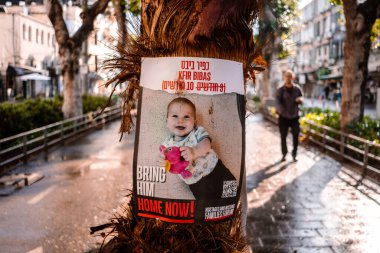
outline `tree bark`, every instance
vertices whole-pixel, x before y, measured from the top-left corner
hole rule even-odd
[[[246,71],[253,59],[254,51],[254,45],[250,23],[257,13],[253,12],[258,9],[259,3],[256,1],[211,0],[207,1],[201,0],[192,1],[188,0],[184,1],[174,0],[170,1],[156,0],[142,1],[141,18],[142,27],[141,36],[147,42],[146,46],[150,49],[149,56],[181,56],[210,57],[241,61],[244,65]]]
[[[63,18],[63,10],[61,4],[58,0],[46,0],[45,4],[48,15],[55,31],[55,35],[59,50],[58,49],[60,64],[62,69],[64,89],[64,101],[62,109],[65,118],[66,118],[82,115],[81,89],[79,75],[79,59],[82,45],[94,28],[93,22],[98,14],[104,12],[108,4],[109,0],[99,0],[80,14],[83,21],[81,26],[71,38],[70,36],[67,27]]]
[[[370,38],[370,33],[373,25],[377,17],[380,17],[380,2],[377,0],[368,0],[363,3],[358,5],[356,0],[343,0],[344,13],[346,20],[346,38],[344,50],[344,59],[343,80],[341,108],[341,130],[346,131],[349,124],[355,121],[363,119],[364,111],[364,99],[365,87],[368,74],[368,61],[371,43]]]
[[[264,3],[259,0],[194,0],[147,0],[141,2],[141,33],[139,37],[128,42],[128,50],[120,52],[121,57],[107,63],[107,69],[115,68],[120,69],[120,74],[108,81],[106,85],[117,83],[121,84],[139,77],[141,57],[166,57],[175,56],[216,58],[237,61],[243,63],[243,72],[246,78],[254,70],[252,64],[255,55],[253,39],[252,22]],[[246,204],[245,183],[244,179],[242,187],[241,202],[242,206],[241,210],[242,214],[237,215],[240,224],[234,224],[236,234],[244,233],[246,216]],[[130,82],[125,92],[125,105],[133,101],[133,90],[139,86],[132,87]],[[131,116],[126,114],[123,118],[123,131],[130,131],[132,124]],[[208,225],[209,234],[217,233],[224,223]],[[232,236],[230,231],[222,236]],[[189,252],[195,252],[195,248],[189,248]],[[123,111],[128,111],[128,108]]]
[[[262,101],[264,107],[266,102],[271,96],[272,92],[271,93],[270,80],[270,66],[268,66],[266,70],[262,72],[263,77],[262,90]]]
[[[62,57],[61,63],[64,67],[63,71],[64,95],[64,99],[62,109],[63,115],[64,113],[65,118],[69,118],[81,115],[83,108],[81,96],[81,91],[79,71],[79,64],[80,48],[75,48],[72,53],[70,50],[66,49],[65,53],[65,57]]]
[[[123,47],[126,43],[127,38],[128,40],[127,33],[127,26],[126,21],[127,23],[126,16],[126,4],[125,0],[115,0],[114,3],[114,10],[117,23],[118,27],[118,47]]]

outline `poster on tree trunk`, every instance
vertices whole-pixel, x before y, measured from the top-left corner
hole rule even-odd
[[[243,72],[242,63],[221,59],[186,57],[160,57],[156,58],[142,58],[138,112],[133,167],[133,211],[137,217],[159,219],[166,222],[179,223],[203,223],[226,220],[234,215],[240,196],[242,178],[244,174],[245,134],[245,123]]]

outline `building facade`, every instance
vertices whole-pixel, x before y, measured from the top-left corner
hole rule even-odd
[[[4,5],[0,5],[0,35],[2,39],[0,43],[0,102],[4,101],[37,97],[50,97],[63,92],[63,86],[58,51],[54,30],[47,15],[45,7],[42,2],[34,3],[15,0],[11,1],[2,1]],[[101,68],[103,60],[115,54],[111,48],[116,45],[118,35],[116,22],[111,5],[104,14],[98,15],[94,23],[94,30],[83,44],[81,55],[79,59],[80,69],[80,86],[83,93],[93,93],[108,94],[110,91],[102,87],[103,79],[110,79]],[[63,15],[70,37],[74,34],[82,24],[80,15],[83,10],[79,1],[63,1]],[[36,75],[28,76],[32,73]],[[89,1],[89,5],[93,2]]]
[[[302,86],[306,97],[334,99],[336,94],[340,91],[342,83],[344,60],[345,28],[344,17],[340,6],[333,5],[327,0],[313,0],[301,9],[297,27],[294,30],[291,36],[292,41],[296,44],[296,51],[294,55],[290,57],[292,63],[290,67],[295,71],[298,81]],[[379,79],[380,63],[380,50],[374,48],[371,51],[368,65],[369,69],[369,75]]]
[[[44,6],[0,6],[0,37],[2,38],[0,44],[0,69],[1,73],[0,90],[0,101],[8,100],[10,98],[25,98],[43,96],[50,96],[58,90],[57,71],[57,47],[53,28],[44,11]]]

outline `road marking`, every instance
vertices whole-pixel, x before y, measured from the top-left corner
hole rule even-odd
[[[32,205],[37,203],[41,200],[56,188],[56,186],[51,186],[45,190],[34,197],[30,200],[29,199],[28,204],[32,204]]]
[[[43,253],[43,249],[42,246],[40,246],[36,248],[25,253]]]

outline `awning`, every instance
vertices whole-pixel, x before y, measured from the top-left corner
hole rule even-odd
[[[39,80],[46,81],[51,79],[50,77],[36,73],[34,73],[30,74],[24,75],[20,77],[20,80]]]
[[[14,66],[8,65],[7,70],[7,75],[14,76],[20,76],[32,73],[34,72],[30,70],[22,67],[16,66]]]
[[[318,69],[313,69],[315,70],[310,70],[298,73],[299,74],[311,74],[316,73]]]
[[[342,75],[340,74],[330,74],[328,75],[321,75],[319,78],[319,80],[323,80],[336,79],[342,79]]]

